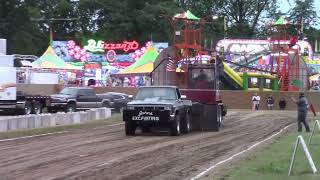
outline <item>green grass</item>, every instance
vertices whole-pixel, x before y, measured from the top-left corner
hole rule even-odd
[[[0,139],[12,138],[24,136],[29,136],[33,135],[51,133],[63,131],[69,131],[82,129],[99,127],[100,126],[114,124],[123,122],[121,117],[120,114],[117,114],[107,119],[101,120],[89,121],[85,123],[79,124],[70,125],[58,126],[43,128],[38,128],[27,130],[21,130],[6,132],[1,132],[0,135]]]
[[[275,143],[268,147],[256,153],[247,160],[241,162],[233,168],[228,170],[225,177],[220,179],[241,180],[284,180],[288,179],[293,180],[320,180],[320,174],[312,174],[312,171],[309,165],[301,145],[299,145],[296,155],[295,162],[293,168],[293,174],[290,176],[288,176],[288,171],[290,162],[294,146],[298,135],[297,131],[289,134],[288,135],[279,139]],[[320,169],[320,132],[316,128],[315,134],[312,140],[312,144],[308,147],[315,164],[319,172]],[[309,136],[312,133],[307,133],[303,132],[302,134],[307,145]]]

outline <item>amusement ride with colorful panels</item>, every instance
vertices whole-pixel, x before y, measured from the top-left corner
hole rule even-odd
[[[268,32],[269,36],[268,40],[252,40],[241,39],[237,40],[223,39],[217,43],[216,53],[204,51],[202,40],[202,31],[206,23],[205,19],[201,19],[192,14],[189,10],[169,18],[174,34],[171,48],[163,52],[161,58],[166,60],[166,66],[162,68],[160,75],[157,69],[159,65],[155,65],[156,69],[152,79],[158,81],[154,84],[178,85],[184,88],[200,87],[197,85],[193,84],[196,76],[200,73],[199,69],[203,69],[209,78],[220,77],[220,83],[219,87],[227,87],[227,89],[234,89],[255,90],[257,89],[289,91],[303,91],[308,89],[308,76],[307,67],[303,57],[305,52],[300,54],[305,50],[298,39],[301,34],[299,24],[292,24],[283,18],[281,18],[268,27]],[[240,49],[244,46],[253,49],[258,46],[261,46],[263,50],[257,53],[253,53],[245,50],[239,54],[231,51]],[[262,60],[268,62],[262,66],[252,66]],[[250,88],[251,82],[255,77],[257,84],[255,88]],[[212,85],[203,86],[201,89],[216,87],[215,81]],[[236,48],[230,51],[230,46],[237,44]],[[209,54],[219,54],[219,56],[215,55],[208,59]],[[240,69],[246,69],[241,72],[236,72]],[[209,73],[212,69],[215,73]]]

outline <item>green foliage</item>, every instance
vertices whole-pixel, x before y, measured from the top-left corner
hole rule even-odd
[[[169,19],[175,14],[188,10],[197,16],[205,19],[206,23],[203,35],[205,48],[207,49],[221,39],[225,37],[236,38],[266,38],[266,27],[267,21],[276,19],[283,15],[279,10],[279,5],[276,0],[162,0],[77,0],[79,1],[69,0],[0,0],[0,38],[4,38],[8,39],[8,53],[13,54],[30,54],[41,55],[47,47],[49,43],[49,38],[50,26],[53,30],[53,34],[54,40],[66,40],[71,39],[75,40],[79,43],[84,42],[89,38],[104,39],[110,41],[137,40],[141,43],[151,40],[158,41],[170,42],[173,34]],[[310,27],[310,22],[317,20],[314,5],[314,0],[295,0],[296,6],[289,12],[290,16],[294,21],[299,22],[304,21],[305,28],[304,32],[311,41],[319,37],[319,30]],[[212,15],[219,15],[218,19],[212,20]],[[227,32],[224,29],[224,20],[226,20]]]
[[[316,11],[315,12],[314,0],[295,0],[295,7],[293,7],[290,11],[290,19],[297,23],[302,23],[307,27],[309,27],[311,23],[315,23],[316,22],[318,17]]]

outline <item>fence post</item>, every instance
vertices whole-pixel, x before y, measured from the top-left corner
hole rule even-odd
[[[297,140],[295,146],[290,163],[288,175],[289,177],[292,173],[292,170],[294,163],[296,153],[297,147],[298,149],[299,142],[301,144],[308,161],[309,164],[314,174],[317,172],[317,169],[312,158],[308,149],[302,136],[300,134],[297,138]]]
[[[311,144],[312,138],[313,137],[316,126],[318,127],[318,130],[320,130],[320,125],[318,120],[315,120],[314,126],[312,132],[309,137],[308,144],[309,146]]]

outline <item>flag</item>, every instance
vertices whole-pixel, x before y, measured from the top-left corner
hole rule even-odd
[[[52,46],[53,42],[53,34],[51,26],[50,29],[50,43],[49,41],[50,44],[48,45]]]
[[[294,79],[291,84],[294,86],[299,87],[303,87],[303,82],[297,79]]]
[[[310,104],[309,108],[311,112],[312,112],[315,117],[316,115],[316,111],[313,105],[314,104]]]
[[[168,59],[166,69],[168,71],[176,71],[176,64],[174,60],[169,56]]]
[[[227,34],[227,18],[228,17],[224,16],[224,32],[226,36]]]

